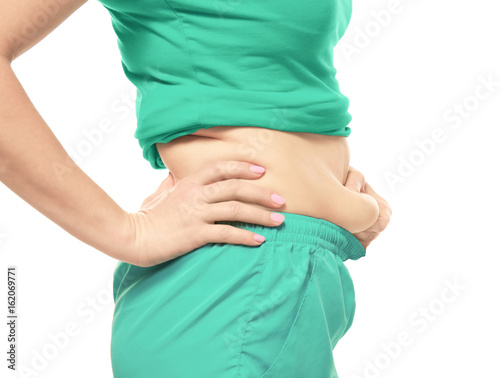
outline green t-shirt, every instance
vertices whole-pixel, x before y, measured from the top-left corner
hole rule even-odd
[[[137,89],[136,107],[137,125],[135,135],[143,151],[143,156],[156,169],[165,169],[155,145],[199,130],[217,126],[252,126],[294,132],[308,132],[317,134],[349,136],[351,131],[348,125],[352,118],[348,111],[349,101],[340,91],[333,62],[333,49],[344,33],[350,21],[352,10],[351,0],[138,0],[98,0],[110,13],[112,26],[116,34],[125,74]]]

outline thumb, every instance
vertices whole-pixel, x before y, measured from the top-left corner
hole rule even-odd
[[[169,174],[166,179],[164,179],[156,190],[144,200],[141,206],[142,207],[143,207],[148,204],[156,198],[161,194],[167,191],[170,191],[175,185],[175,179],[170,171]]]
[[[351,167],[349,167],[346,182],[344,186],[348,189],[352,191],[360,193],[363,189],[364,192],[365,180],[365,179],[362,173]]]
[[[161,192],[168,191],[175,186],[176,182],[175,183],[175,178],[173,177],[172,172],[169,172],[169,174],[166,179],[163,180],[160,185],[157,191],[157,192]]]

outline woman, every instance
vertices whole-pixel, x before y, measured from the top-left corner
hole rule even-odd
[[[343,261],[362,257],[368,244],[386,227],[391,211],[386,201],[376,194],[360,173],[349,166],[347,98],[340,94],[330,51],[348,26],[352,5],[346,0],[308,3],[272,2],[209,3],[200,0],[135,2],[124,0],[101,0],[112,16],[126,74],[137,87],[137,138],[152,168],[170,170],[169,175],[135,214],[124,211],[71,160],[34,107],[10,67],[12,61],[33,46],[86,1],[66,0],[52,4],[49,20],[27,36],[23,28],[26,19],[44,11],[46,4],[37,2],[1,3],[1,103],[0,180],[43,214],[82,241],[119,261],[114,274],[115,311],[113,320],[111,354],[114,377],[337,377],[331,351],[352,324],[355,308],[354,287]]]

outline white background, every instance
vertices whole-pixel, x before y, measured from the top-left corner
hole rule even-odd
[[[340,378],[441,378],[500,377],[498,366],[500,326],[498,236],[500,204],[498,198],[500,95],[499,8],[494,0],[446,0],[354,1],[351,25],[333,53],[341,89],[351,100],[351,165],[361,171],[375,190],[388,200],[394,212],[389,227],[368,248],[364,259],[346,262],[355,283],[357,307],[353,326],[333,351]],[[4,283],[7,265],[17,265],[19,327],[18,364],[38,370],[34,377],[112,377],[109,350],[113,304],[111,298],[111,278],[116,261],[70,236],[0,184],[0,263]],[[133,136],[135,118],[133,98],[134,89],[122,72],[116,40],[106,9],[95,0],[91,0],[35,47],[13,62],[13,68],[30,98],[66,149],[74,149],[87,138],[82,132],[97,128],[102,120],[109,118],[116,127],[80,161],[79,166],[124,208],[135,212],[144,198],[152,192],[169,171],[153,171]],[[51,335],[62,333],[69,324],[79,332],[58,350],[50,349]],[[442,138],[424,154],[416,144],[440,133]],[[33,365],[34,357],[43,352],[53,354],[43,367]],[[5,357],[7,327],[3,326],[0,344]],[[466,110],[464,116],[454,114],[457,104]],[[490,92],[480,80],[494,82]],[[2,377],[7,363],[2,356]]]

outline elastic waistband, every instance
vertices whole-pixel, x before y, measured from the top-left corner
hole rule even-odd
[[[249,230],[258,234],[262,235],[266,238],[263,244],[275,242],[305,243],[322,247],[335,253],[344,261],[348,259],[355,260],[365,256],[366,252],[363,246],[357,238],[347,230],[337,225],[326,220],[305,215],[293,213],[274,211],[282,214],[286,217],[284,221],[280,226],[274,227],[270,227],[256,224],[237,221],[216,221],[217,224],[227,224],[236,227]]]

